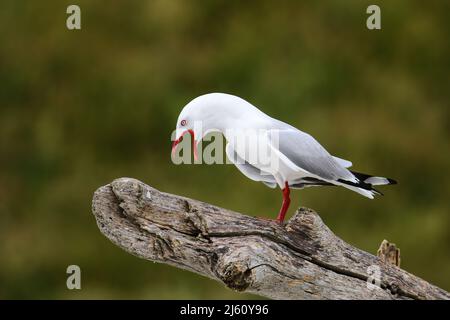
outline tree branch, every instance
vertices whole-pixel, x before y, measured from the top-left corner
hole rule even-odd
[[[188,198],[161,192],[135,179],[122,178],[96,190],[93,200],[93,212],[102,233],[114,243],[128,252],[141,258],[174,266],[191,271],[221,282],[233,290],[248,292],[275,299],[450,299],[449,293],[393,265],[383,262],[380,258],[351,246],[333,234],[313,210],[302,208],[283,226],[273,222],[244,215]]]

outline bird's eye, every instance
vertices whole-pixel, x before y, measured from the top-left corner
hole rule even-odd
[[[181,126],[185,126],[187,123],[187,121],[186,120],[182,120],[181,122]]]

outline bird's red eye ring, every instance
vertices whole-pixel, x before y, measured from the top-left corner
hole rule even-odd
[[[187,123],[187,121],[186,120],[182,120],[181,122],[181,126],[185,126]]]

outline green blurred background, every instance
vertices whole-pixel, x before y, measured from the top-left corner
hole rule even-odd
[[[227,92],[243,97],[271,115],[312,134],[332,153],[353,161],[355,170],[396,178],[400,185],[381,189],[387,195],[372,201],[346,190],[337,188],[314,188],[293,192],[291,214],[298,204],[315,209],[334,232],[353,245],[374,253],[384,237],[401,247],[403,268],[445,289],[450,290],[449,139],[450,1],[304,1],[272,2],[162,0],[148,1],[32,1],[2,0],[0,7],[0,298],[250,298],[255,296],[235,293],[216,282],[169,266],[150,263],[127,254],[101,235],[91,212],[92,193],[99,187],[123,176],[137,178],[161,190],[190,197],[252,215],[275,217],[280,205],[281,193],[249,180],[230,165],[173,165],[170,160],[170,136],[181,108],[194,97],[207,92]],[[369,31],[366,27],[366,7],[374,2],[382,8],[382,31]],[[66,30],[66,7],[73,2],[81,6],[82,31]],[[82,268],[82,290],[66,290],[66,266],[76,264]]]

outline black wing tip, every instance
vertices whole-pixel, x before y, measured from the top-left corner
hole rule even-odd
[[[388,181],[390,186],[391,185],[395,185],[399,183],[395,180],[390,178],[386,178]]]
[[[374,177],[378,177],[376,176],[367,174],[353,171],[350,171],[360,182],[364,183],[365,180]],[[378,178],[381,178],[386,179],[388,183],[384,184],[387,185],[394,185],[399,183],[395,180],[390,178],[380,177]]]
[[[340,179],[337,180],[337,181],[344,184],[359,188],[369,191],[371,191],[373,190],[372,185],[365,183],[364,182],[364,181],[359,180],[358,182],[354,182],[346,180]]]
[[[373,188],[369,191],[373,191],[372,192],[376,194],[374,195],[384,196],[384,194],[380,191],[374,188]]]

